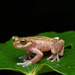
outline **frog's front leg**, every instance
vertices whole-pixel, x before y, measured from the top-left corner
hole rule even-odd
[[[54,60],[50,60],[52,61],[51,62],[55,61],[55,60],[60,61],[59,56],[63,56],[64,48],[64,40],[59,40],[61,41],[56,42],[51,45],[51,49],[52,55],[48,58],[47,59],[47,60],[52,59]]]
[[[29,60],[25,60],[24,63],[17,63],[17,65],[22,65],[22,67],[25,67],[33,63]]]
[[[24,62],[27,58],[31,59],[32,53],[31,55],[31,51],[27,51],[27,53],[23,56],[19,57],[19,59],[23,59]]]
[[[39,50],[36,48],[34,48],[30,51],[36,54],[36,56],[31,60],[33,64],[37,63],[43,56],[43,53]]]
[[[39,50],[36,48],[32,48],[31,51],[32,52],[36,54],[36,55],[33,59],[29,60],[25,60],[24,63],[17,63],[17,65],[23,65],[23,67],[25,67],[31,64],[35,64],[36,63],[43,57],[43,53]]]

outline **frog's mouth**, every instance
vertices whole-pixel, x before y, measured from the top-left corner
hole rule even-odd
[[[13,47],[18,49],[19,47],[20,49],[21,47],[23,46],[17,43],[14,43],[13,41]]]
[[[29,42],[28,43],[24,45],[16,43],[13,43],[14,48],[19,49],[23,49],[23,50],[30,46],[30,45],[33,43]]]
[[[12,46],[14,46],[14,48],[20,49],[25,48],[23,47],[25,46],[16,44]]]

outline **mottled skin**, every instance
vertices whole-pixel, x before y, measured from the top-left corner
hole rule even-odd
[[[20,37],[15,37],[13,44],[14,48],[25,50],[27,50],[27,52],[24,56],[20,57],[19,58],[19,59],[23,58],[24,63],[17,63],[17,65],[23,65],[23,67],[25,67],[31,64],[34,64],[38,62],[43,56],[43,52],[50,51],[51,50],[52,55],[48,58],[46,59],[48,60],[52,58],[54,59],[50,61],[52,62],[56,60],[59,61],[59,56],[63,56],[64,48],[64,40],[59,40],[59,37],[49,38],[50,37],[40,36],[36,36],[34,37],[26,37],[18,38]],[[36,54],[36,55],[32,60],[31,58],[30,56],[32,56],[31,52]],[[31,60],[26,60],[28,56],[29,59],[31,59]]]

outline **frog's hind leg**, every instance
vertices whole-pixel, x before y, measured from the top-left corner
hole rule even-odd
[[[52,54],[49,58],[46,59],[48,60],[52,59],[51,62],[56,61],[54,60],[60,61],[58,53],[55,55]]]
[[[64,52],[64,46],[59,53],[58,52],[59,56],[63,56]]]
[[[52,55],[48,58],[46,59],[48,60],[52,59],[51,62],[56,61],[54,60],[60,61],[59,56],[63,56],[64,48],[64,40],[59,40],[61,41],[56,42],[51,45],[51,51]]]

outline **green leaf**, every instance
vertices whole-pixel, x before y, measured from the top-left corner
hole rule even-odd
[[[21,72],[27,75],[36,75],[47,72],[56,71],[62,74],[67,75],[74,75],[75,73],[75,32],[74,31],[70,31],[61,33],[51,32],[47,32],[38,34],[35,36],[43,36],[41,35],[50,37],[54,38],[52,37],[61,37],[59,38],[65,40],[65,47],[69,45],[72,45],[72,48],[71,49],[65,48],[64,53],[64,54],[61,58],[60,56],[60,61],[49,62],[51,61],[46,59],[48,58],[44,57],[38,62],[38,63],[30,65],[26,67],[22,67],[21,65],[17,65],[15,64],[19,62],[23,62],[23,61],[18,59],[19,57],[24,55],[26,52],[25,50],[15,49],[13,46],[13,39],[11,38],[10,40],[3,44],[4,43],[0,43],[0,69],[5,69],[17,71]]]

